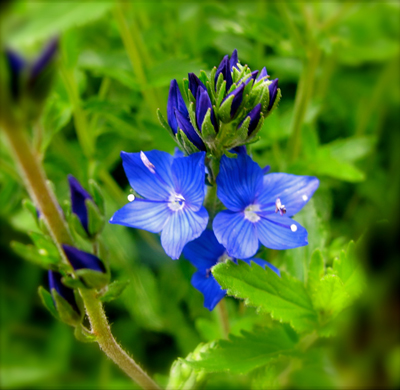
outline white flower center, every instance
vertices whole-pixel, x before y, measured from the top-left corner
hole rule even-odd
[[[254,204],[247,206],[244,211],[245,218],[251,222],[258,222],[260,219],[260,217],[256,212],[260,211],[260,206],[257,204]]]
[[[169,196],[169,201],[168,205],[171,210],[176,211],[180,210],[184,207],[185,203],[185,200],[183,196],[179,194],[171,194],[170,198]]]

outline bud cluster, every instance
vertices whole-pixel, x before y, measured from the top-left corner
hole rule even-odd
[[[234,50],[230,58],[226,55],[218,67],[214,67],[209,76],[202,70],[199,77],[189,72],[188,79],[184,79],[184,89],[188,103],[186,105],[176,80],[171,81],[167,106],[167,122],[158,110],[158,114],[160,121],[173,137],[181,148],[188,154],[200,151],[206,151],[218,158],[231,149],[240,146],[257,141],[257,135],[261,128],[265,119],[277,106],[281,97],[281,93],[278,87],[278,79],[270,80],[265,66],[261,71],[253,71],[246,65],[239,64],[237,50]]]

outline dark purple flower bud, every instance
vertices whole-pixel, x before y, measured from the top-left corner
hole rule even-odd
[[[260,120],[261,116],[261,108],[262,108],[261,104],[257,104],[240,124],[238,128],[240,128],[247,117],[250,117],[250,121],[248,129],[248,135],[250,136],[251,134],[256,128]]]
[[[257,76],[259,71],[257,70],[255,71],[253,71],[249,77],[244,81],[244,85],[246,85],[252,80],[256,80]]]
[[[215,130],[216,128],[216,121],[215,116],[210,98],[206,90],[202,88],[199,88],[197,92],[196,101],[196,120],[198,129],[201,131],[202,125],[208,109],[211,109],[211,121],[214,127]]]
[[[81,185],[78,180],[71,175],[68,175],[68,179],[69,183],[71,199],[72,209],[72,213],[76,214],[85,230],[89,235],[88,222],[88,211],[84,200],[88,199],[93,200],[91,196]]]
[[[215,86],[217,85],[217,81],[220,74],[222,73],[223,77],[226,82],[226,90],[228,91],[232,85],[233,82],[231,72],[229,61],[229,57],[230,56],[226,55],[221,62],[217,70],[215,77]]]
[[[204,151],[206,151],[206,148],[203,142],[192,125],[190,121],[189,116],[186,117],[183,115],[177,110],[175,110],[175,115],[177,122],[177,127],[183,131],[191,143],[192,142],[199,150]]]
[[[21,83],[20,77],[23,70],[26,65],[25,61],[16,53],[8,49],[5,52],[5,53],[8,64],[10,75],[10,87],[12,96],[14,99],[18,99],[20,92],[20,81]]]
[[[269,94],[270,98],[268,107],[268,111],[271,110],[277,96],[278,84],[278,79],[276,79],[272,81],[272,83],[268,86],[269,90]]]
[[[230,58],[229,63],[230,71],[234,67],[239,70],[239,67],[237,66],[238,62],[238,56],[237,49],[234,49]]]
[[[73,290],[65,286],[61,281],[62,275],[57,272],[49,270],[48,273],[49,288],[51,293],[54,288],[58,294],[68,302],[80,316],[80,311],[76,302],[75,296],[74,295]],[[56,303],[53,296],[54,303]]]
[[[168,99],[167,106],[167,115],[168,123],[172,130],[176,134],[178,130],[178,123],[176,118],[175,111],[176,110],[181,113],[184,117],[189,118],[188,111],[183,98],[179,89],[177,81],[175,79],[171,81]]]
[[[67,245],[61,245],[70,263],[75,270],[84,269],[89,269],[100,272],[106,272],[104,265],[99,258],[91,254],[77,249],[77,248]]]
[[[256,80],[256,81],[260,81],[260,80],[264,79],[264,80],[269,77],[267,72],[266,67],[263,67],[263,68]]]
[[[205,86],[199,78],[193,73],[189,73],[188,75],[189,83],[189,88],[195,98],[196,98],[198,89],[200,87],[204,89],[205,90],[207,90],[206,86]]]
[[[34,80],[43,70],[50,62],[54,58],[56,53],[57,53],[59,40],[57,38],[53,38],[44,49],[40,55],[32,65],[30,72],[29,82],[34,82]]]
[[[247,150],[246,145],[241,145],[243,146],[238,146],[230,150],[231,153],[236,153],[238,155],[247,155]]]
[[[232,119],[235,115],[243,99],[243,93],[245,85],[242,82],[240,85],[225,97],[224,101],[228,98],[233,95],[234,96],[231,107],[231,117]]]

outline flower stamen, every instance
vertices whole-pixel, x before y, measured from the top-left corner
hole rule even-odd
[[[275,213],[280,212],[280,215],[284,215],[286,213],[286,209],[285,205],[282,205],[280,198],[277,198],[275,204]]]

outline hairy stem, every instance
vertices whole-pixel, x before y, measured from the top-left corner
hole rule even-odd
[[[43,216],[50,233],[54,241],[57,245],[64,259],[65,257],[61,248],[62,244],[74,244],[63,218],[56,199],[47,183],[45,174],[36,156],[33,152],[24,132],[15,121],[7,120],[9,121],[2,121],[1,125],[4,130],[21,171],[22,177],[30,195]],[[118,344],[113,337],[102,306],[101,302],[97,300],[92,290],[81,289],[80,293],[83,299],[88,317],[92,327],[92,332],[96,335],[98,344],[108,357],[114,361],[125,373],[144,389],[159,389],[159,387],[127,354]]]

